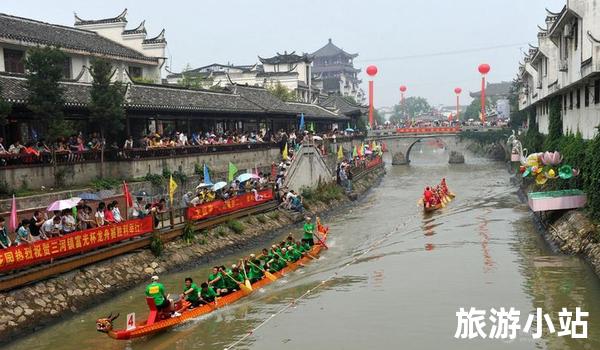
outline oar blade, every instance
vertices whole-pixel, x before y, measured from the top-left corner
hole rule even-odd
[[[265,275],[269,280],[273,281],[277,280],[277,277],[273,275],[273,274],[268,271],[265,270]]]
[[[240,283],[239,285],[241,290],[246,294],[248,294],[252,293],[252,288],[250,287],[249,289],[244,283]]]
[[[251,283],[249,279],[246,279],[245,281],[245,285],[251,292],[253,289]]]

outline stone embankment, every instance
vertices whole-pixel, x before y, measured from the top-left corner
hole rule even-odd
[[[6,343],[16,336],[32,332],[44,326],[69,316],[140,284],[147,280],[151,275],[180,270],[199,263],[205,263],[215,258],[229,255],[241,249],[267,244],[301,219],[298,215],[292,215],[278,210],[246,217],[239,220],[245,229],[238,234],[229,229],[226,224],[196,233],[193,240],[188,243],[181,239],[165,244],[161,257],[156,257],[147,249],[120,256],[43,281],[3,293],[0,303],[0,343]],[[384,172],[383,167],[373,169],[354,184],[354,190],[357,195],[363,194],[370,188],[378,183]],[[309,207],[309,212],[322,215],[350,204],[350,199],[344,197],[327,203],[314,201]]]

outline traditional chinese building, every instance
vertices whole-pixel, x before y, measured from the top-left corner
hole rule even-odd
[[[357,77],[360,69],[354,68],[353,61],[358,55],[349,53],[338,47],[329,39],[327,44],[312,54],[313,58],[313,76],[315,80],[319,81],[322,92],[330,94],[337,94],[351,97],[356,101],[360,103],[364,100],[364,93],[360,87],[361,80]]]
[[[147,38],[144,22],[132,29],[127,29],[126,10],[117,17],[97,20],[83,20],[75,15],[75,27],[71,27],[47,23],[31,19],[13,16],[5,14],[0,15],[0,72],[19,74],[25,74],[24,60],[28,49],[32,47],[48,45],[58,47],[68,55],[64,65],[64,78],[68,80],[87,82],[91,82],[91,77],[86,68],[90,66],[90,58],[95,57],[102,57],[110,60],[116,68],[115,80],[128,81],[132,78],[142,78],[147,81],[158,82],[161,76],[161,69],[165,62],[165,55],[166,41],[164,37],[164,29],[158,36]]]

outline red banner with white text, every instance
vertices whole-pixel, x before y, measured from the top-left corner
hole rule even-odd
[[[367,169],[370,169],[376,166],[381,164],[382,163],[382,159],[381,157],[377,157],[371,160],[367,161],[366,166]]]
[[[26,243],[0,250],[0,271],[7,271],[25,267],[54,259],[73,255],[85,252],[117,242],[152,232],[153,228],[153,221],[151,215],[142,219],[136,219],[130,220],[117,224],[104,226],[87,230],[79,231],[62,236],[39,241],[29,244]]]
[[[274,196],[272,189],[267,189],[256,192],[256,194],[251,192],[242,194],[227,200],[217,200],[199,205],[194,207],[189,207],[187,210],[187,219],[193,221],[200,220],[225,214],[257,205],[273,200]]]

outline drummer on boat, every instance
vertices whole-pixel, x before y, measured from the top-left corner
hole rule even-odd
[[[312,223],[312,220],[310,216],[306,216],[305,218],[305,222],[303,227],[304,235],[302,239],[303,243],[307,243],[308,245],[313,246],[314,245],[313,234],[314,236],[315,225],[316,224]]]

